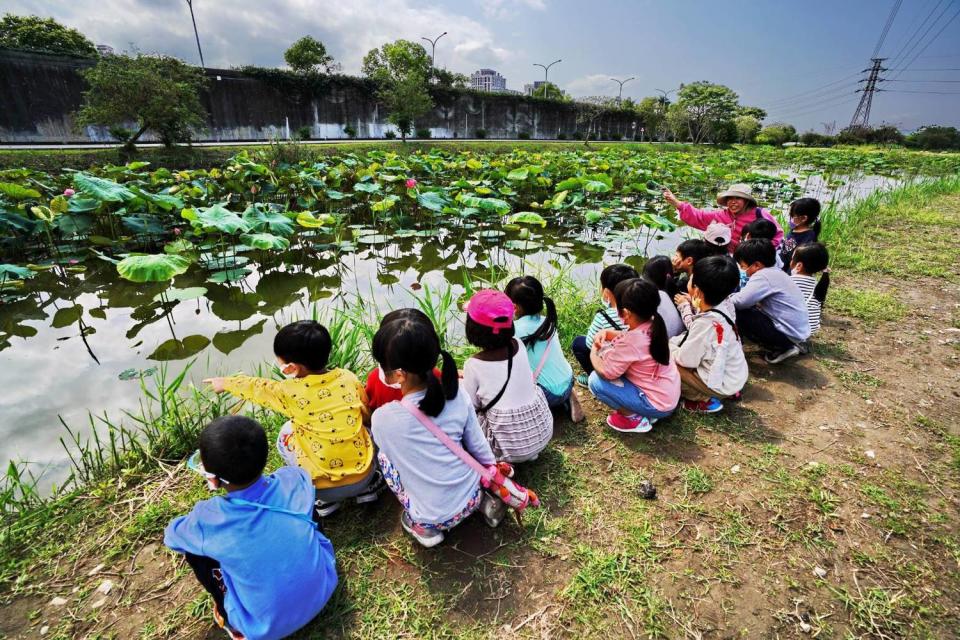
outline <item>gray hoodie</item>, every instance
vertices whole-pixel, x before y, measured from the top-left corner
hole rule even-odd
[[[670,340],[671,352],[678,366],[694,369],[703,382],[720,397],[728,397],[741,390],[748,378],[748,368],[740,340],[729,323],[718,313],[711,311],[689,316],[682,307],[681,312],[685,319],[690,318],[687,328],[687,333],[676,336]],[[731,320],[735,320],[735,311],[730,296],[714,308],[724,314]]]
[[[774,267],[767,267],[753,274],[741,290],[733,294],[729,297],[736,309],[747,309],[756,307],[771,319],[776,328],[793,341],[800,342],[808,339],[811,333],[805,298],[792,278],[782,270]]]

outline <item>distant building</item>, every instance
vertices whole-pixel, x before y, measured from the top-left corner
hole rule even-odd
[[[507,91],[506,84],[506,78],[493,69],[484,68],[476,71],[471,75],[471,89],[480,91],[491,92],[503,92]]]
[[[529,83],[524,85],[524,89],[523,93],[528,96],[533,95],[534,91],[538,88],[544,85],[545,81],[538,81],[533,82],[532,84]]]
[[[106,57],[115,55],[115,51],[113,47],[109,45],[105,44],[99,44],[95,47],[101,57]]]

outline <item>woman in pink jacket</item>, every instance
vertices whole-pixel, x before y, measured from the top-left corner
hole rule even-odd
[[[759,208],[748,184],[735,184],[717,195],[717,202],[724,209],[710,210],[697,209],[687,202],[682,202],[668,189],[664,189],[663,194],[666,201],[675,206],[682,221],[693,228],[705,230],[710,223],[715,221],[730,226],[732,233],[728,249],[732,253],[740,242],[743,228],[752,221],[762,217],[774,223],[778,229],[773,242],[774,246],[779,246],[783,238],[783,232],[777,221],[769,212]]]

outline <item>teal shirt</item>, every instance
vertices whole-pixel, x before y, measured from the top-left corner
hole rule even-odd
[[[565,357],[557,334],[555,331],[549,340],[550,348],[546,361],[536,382],[549,392],[555,395],[563,395],[570,386],[573,378],[573,371]],[[517,319],[514,324],[516,337],[521,340],[535,332],[544,320],[544,316],[537,316],[528,315]],[[538,341],[527,348],[531,371],[535,371],[539,365],[547,347],[548,341]]]

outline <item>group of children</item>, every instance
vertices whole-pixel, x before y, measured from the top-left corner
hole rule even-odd
[[[304,625],[322,609],[337,584],[333,549],[317,524],[347,502],[373,502],[387,486],[402,506],[401,527],[426,548],[441,543],[445,532],[477,510],[489,526],[498,526],[507,511],[504,502],[491,493],[477,468],[493,466],[510,476],[513,464],[535,460],[553,437],[553,411],[578,413],[575,380],[613,410],[606,423],[617,431],[643,433],[679,407],[702,412],[720,411],[724,399],[738,396],[749,374],[740,338],[751,339],[767,349],[766,360],[775,364],[804,351],[816,327],[829,280],[825,273],[827,250],[817,242],[819,203],[806,198],[791,205],[791,231],[786,238],[770,214],[759,209],[745,184],[719,194],[720,211],[700,211],[664,192],[687,225],[704,230],[704,237],[681,242],[672,258],[657,256],[647,261],[641,274],[627,264],[608,265],[599,276],[602,306],[583,335],[573,340],[572,352],[585,374],[575,377],[559,342],[556,306],[532,276],[513,278],[503,290],[478,290],[466,304],[465,337],[478,351],[467,359],[460,373],[429,319],[417,309],[399,309],[384,316],[371,344],[377,366],[362,383],[351,371],[327,367],[332,347],[330,333],[316,321],[299,321],[281,328],[273,343],[283,381],[239,375],[206,380],[215,392],[227,392],[287,416],[275,444],[286,466],[264,476],[268,444],[263,428],[249,417],[229,416],[212,421],[200,435],[200,450],[188,465],[205,476],[211,489],[224,488],[227,495],[203,501],[166,527],[165,544],[181,554],[214,600],[214,617],[232,638],[279,639]]]

